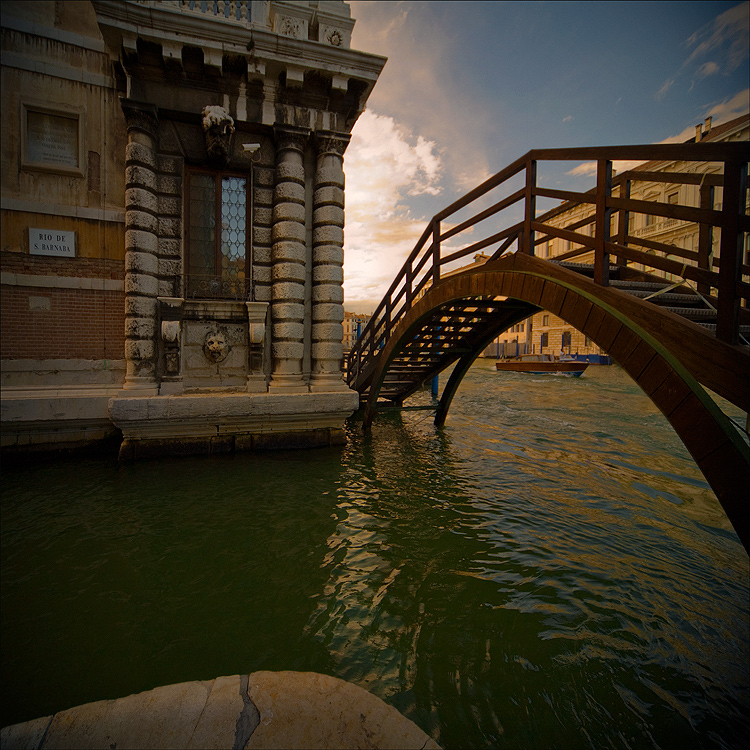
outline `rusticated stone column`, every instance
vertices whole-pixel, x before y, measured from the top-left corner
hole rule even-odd
[[[305,274],[306,243],[304,150],[309,139],[309,131],[301,128],[285,127],[276,129],[277,155],[274,195],[272,237],[272,352],[273,366],[270,390],[294,392],[307,391],[303,378]]]
[[[344,187],[343,154],[351,137],[347,134],[319,131],[316,135],[317,165],[315,181],[313,221],[312,318],[312,360],[311,391],[347,390],[342,377],[341,366],[343,355],[343,267]]]
[[[138,391],[144,394],[157,393],[156,370],[156,336],[158,281],[158,206],[155,147],[156,130],[158,122],[155,107],[124,99],[122,103],[127,122],[128,142],[126,147],[125,202],[125,339],[126,374],[123,390]]]

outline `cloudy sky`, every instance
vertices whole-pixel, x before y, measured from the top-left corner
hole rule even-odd
[[[473,187],[531,149],[596,145],[641,144],[685,140],[709,114],[716,125],[750,110],[750,77],[748,62],[750,2],[494,2],[486,0],[410,2],[349,0],[355,23],[351,47],[388,57],[388,62],[355,128],[346,154],[345,309],[354,312],[372,312],[431,217]],[[569,189],[586,189],[594,184],[583,169],[576,175],[563,175]]]

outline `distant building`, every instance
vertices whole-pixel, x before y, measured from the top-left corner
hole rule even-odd
[[[343,350],[345,354],[350,351],[370,320],[372,316],[367,314],[362,314],[347,312],[345,310],[343,325]]]
[[[344,150],[386,59],[349,49],[354,19],[342,0],[240,0],[233,2],[126,0],[59,1],[2,4],[2,318],[2,440],[5,448],[83,445],[121,433],[123,458],[162,452],[221,451],[280,444],[315,444],[342,439],[343,419],[358,406],[358,395],[342,381]]]

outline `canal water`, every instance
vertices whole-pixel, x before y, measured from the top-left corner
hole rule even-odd
[[[427,411],[379,414],[369,437],[354,418],[345,448],[168,460],[122,465],[110,460],[3,462],[2,515],[2,726],[86,702],[123,696],[161,685],[267,669],[324,672],[363,686],[396,707],[447,748],[744,748],[750,729],[750,664],[748,559],[713,495],[665,419],[617,367],[591,367],[582,379],[497,373],[491,360],[478,360],[460,388],[444,429],[436,430]]]

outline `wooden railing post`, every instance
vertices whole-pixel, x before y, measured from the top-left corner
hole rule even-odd
[[[612,161],[603,159],[598,159],[597,165],[596,219],[595,224],[595,248],[594,279],[597,284],[608,287],[609,281],[609,255],[605,248],[605,243],[610,242],[611,222],[611,208],[607,207],[608,200],[611,196],[612,184]]]
[[[440,219],[435,219],[432,226],[433,248],[433,268],[432,272],[433,278],[433,286],[439,282],[440,278],[440,255],[441,251],[440,242]]]
[[[618,232],[617,243],[627,248],[627,237],[629,232],[630,212],[626,209],[620,209],[618,213]],[[620,192],[620,197],[628,201],[631,196],[631,180],[628,179],[621,183]],[[627,266],[628,262],[627,258],[617,257],[616,262],[617,265]]]
[[[537,173],[537,164],[536,160],[529,160],[526,164],[525,205],[524,227],[521,242],[521,252],[525,254],[533,255],[535,250],[534,244],[535,238],[535,234],[530,225],[535,221],[536,205],[536,198],[535,193]]]
[[[743,233],[739,231],[739,213],[744,213],[747,187],[747,162],[727,161],[724,166],[723,206],[722,211],[724,220],[721,232],[719,278],[717,316],[717,338],[733,345],[739,344],[739,321],[740,297],[737,292],[737,284],[741,277],[742,255],[742,241]]]
[[[713,226],[702,222],[699,226],[698,267],[706,270],[711,271],[711,253],[713,238]],[[710,210],[714,208],[715,189],[713,185],[702,184],[699,191],[700,195],[700,208]],[[707,283],[698,282],[697,289],[702,294],[710,294],[710,287]]]

